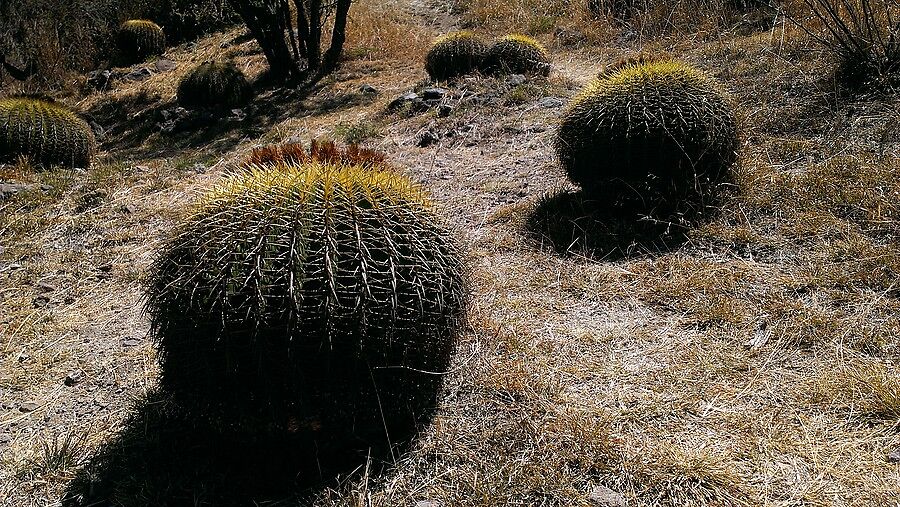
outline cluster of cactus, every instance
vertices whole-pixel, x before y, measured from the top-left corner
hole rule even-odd
[[[466,292],[462,262],[449,229],[435,214],[425,191],[396,172],[381,168],[304,162],[252,168],[228,179],[205,197],[158,256],[147,289],[147,307],[162,366],[161,384],[186,407],[232,418],[265,413],[267,427],[281,428],[309,420],[332,436],[350,434],[364,438],[416,424],[433,410],[441,376],[433,374],[447,369],[465,313]]]
[[[281,165],[303,164],[309,162],[319,162],[331,165],[348,165],[366,167],[384,167],[387,163],[385,155],[378,151],[353,145],[339,147],[332,141],[323,142],[312,140],[308,150],[300,143],[290,143],[264,146],[253,149],[245,164],[248,167],[267,167]]]
[[[488,49],[484,58],[483,69],[488,73],[499,73],[532,74],[545,76],[549,74],[551,66],[547,50],[533,38],[518,34],[512,34],[503,37],[493,43]]]
[[[480,68],[487,46],[474,33],[466,31],[461,31],[444,35],[436,39],[426,56],[425,70],[434,81],[441,81],[468,74]]]
[[[123,58],[130,63],[139,62],[149,57],[162,54],[166,48],[166,37],[161,27],[152,21],[146,20],[128,20],[121,25],[118,35],[118,44],[120,52]]]
[[[689,194],[704,191],[727,177],[729,167],[735,162],[738,143],[735,116],[729,99],[714,79],[697,69],[678,61],[638,57],[622,61],[606,70],[571,102],[556,133],[555,146],[560,163],[571,179],[589,193],[613,199],[626,199],[630,195],[643,202],[651,195],[672,203]]]
[[[426,56],[426,71],[433,81],[441,81],[467,74],[477,70],[487,74],[512,73],[548,75],[551,67],[547,50],[538,42],[532,38],[517,34],[507,35],[495,41],[489,46],[485,44],[472,33],[463,31],[451,33],[437,38]]]
[[[229,107],[243,106],[253,98],[253,89],[246,77],[233,63],[204,62],[186,74],[179,83],[177,91],[177,98],[180,105],[187,108],[224,106]]]
[[[59,104],[45,99],[28,97],[15,97],[0,100],[0,162],[13,162],[20,157],[26,158],[29,162],[48,166],[57,165],[69,167],[88,168],[92,162],[96,149],[96,142],[90,126],[72,111]]]

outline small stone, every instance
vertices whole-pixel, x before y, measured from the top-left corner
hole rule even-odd
[[[362,84],[359,89],[360,93],[373,95],[379,93],[378,89],[373,86],[369,84]]]
[[[524,84],[526,81],[526,76],[522,74],[513,74],[508,77],[506,81],[510,86],[518,86]]]
[[[439,137],[433,132],[428,130],[419,135],[416,145],[419,147],[426,147],[430,146],[439,141]]]
[[[419,95],[413,92],[411,92],[400,96],[393,100],[388,106],[388,110],[393,110],[397,109],[410,102],[415,101],[419,99]]]
[[[448,90],[443,88],[427,88],[422,91],[422,98],[427,101],[434,101],[443,99],[448,93]]]
[[[562,107],[567,102],[561,98],[557,97],[543,97],[538,103],[539,106],[547,108],[555,108]]]
[[[135,69],[127,74],[122,78],[128,81],[143,81],[151,77],[152,73],[150,69],[146,67],[141,67],[143,68]]]
[[[31,184],[0,183],[0,201],[10,198],[21,192],[35,188],[37,185]]]
[[[46,282],[39,282],[38,284],[38,288],[45,292],[51,292],[56,290],[56,287]]]
[[[35,297],[32,301],[33,308],[47,308],[50,304],[51,301],[50,298],[44,295]]]
[[[450,116],[454,109],[453,107],[445,104],[443,104],[438,107],[437,113],[438,117],[444,118]]]
[[[111,272],[113,267],[112,264],[109,263],[101,265],[97,267],[97,271],[98,270],[102,272]]]
[[[900,448],[897,448],[888,454],[887,458],[888,462],[893,463],[900,463]]]
[[[32,412],[38,409],[40,405],[35,402],[26,402],[21,404],[19,408],[20,412],[27,413]]]
[[[154,63],[157,71],[162,72],[166,72],[174,70],[176,66],[175,62],[167,59],[161,59]]]
[[[23,363],[31,358],[29,355],[25,353],[21,353],[17,356],[17,360],[19,363]]]
[[[440,507],[440,503],[436,501],[428,500],[421,500],[416,502],[415,507]]]
[[[595,486],[589,495],[589,499],[592,504],[599,507],[626,507],[626,500],[621,494],[610,489],[604,486]]]
[[[123,346],[128,347],[132,347],[140,345],[141,341],[137,339],[127,339],[123,341]]]
[[[85,377],[84,373],[80,370],[73,370],[67,374],[64,380],[64,384],[69,387],[73,386],[81,382]]]
[[[0,433],[0,444],[6,444],[12,441],[12,437],[10,434],[6,433]]]

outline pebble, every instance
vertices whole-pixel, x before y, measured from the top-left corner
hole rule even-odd
[[[123,346],[128,347],[132,347],[140,345],[141,341],[137,339],[127,339],[123,341]]]
[[[589,495],[589,499],[592,505],[600,507],[622,507],[626,506],[626,500],[621,494],[610,489],[604,486],[595,486]]]
[[[513,74],[508,77],[506,81],[510,86],[518,86],[524,84],[526,81],[526,76],[522,74]]]
[[[155,64],[157,71],[162,72],[166,72],[174,70],[176,68],[176,64],[172,60],[164,59],[159,59]]]
[[[893,463],[900,463],[900,448],[897,448],[888,454],[887,458],[888,462]]]
[[[359,91],[364,94],[377,94],[379,93],[378,89],[373,86],[369,84],[364,84],[360,86]]]
[[[557,108],[565,105],[566,101],[561,98],[557,97],[543,97],[538,103],[539,106],[547,108]]]
[[[80,370],[73,370],[67,374],[64,380],[64,384],[70,387],[75,385],[81,382],[85,377],[84,373]]]
[[[448,90],[443,88],[427,88],[422,91],[422,98],[425,100],[440,100],[448,94]]]
[[[20,412],[27,413],[32,412],[38,409],[40,405],[35,402],[26,402],[21,404],[19,408]]]

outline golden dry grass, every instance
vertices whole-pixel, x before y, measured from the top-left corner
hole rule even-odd
[[[384,39],[385,52],[365,52],[304,101],[306,113],[274,122],[259,135],[236,136],[223,152],[216,144],[135,160],[111,152],[87,174],[33,173],[26,167],[5,167],[0,177],[47,185],[0,204],[0,402],[0,433],[11,437],[1,449],[0,496],[9,505],[46,505],[58,500],[81,465],[107,446],[156,383],[155,353],[145,341],[139,281],[155,246],[195,195],[241,164],[254,147],[274,142],[334,136],[340,123],[379,124],[381,136],[367,142],[388,154],[390,162],[430,189],[469,245],[475,286],[471,325],[460,344],[436,420],[411,451],[397,457],[385,474],[369,474],[365,466],[307,500],[316,505],[394,506],[432,500],[441,505],[592,505],[591,492],[602,485],[640,506],[879,506],[896,504],[900,467],[887,456],[900,447],[900,347],[900,253],[900,133],[895,126],[900,103],[898,96],[848,97],[825,78],[827,64],[796,29],[747,33],[671,34],[646,43],[607,40],[622,29],[601,22],[590,36],[611,44],[579,50],[550,43],[555,73],[527,84],[535,91],[508,102],[502,79],[473,78],[454,85],[468,96],[499,95],[485,105],[454,97],[452,116],[385,114],[385,103],[424,79],[421,58],[431,37],[458,27],[446,9],[416,2],[410,13],[397,5],[361,1],[355,24],[375,15],[383,26],[351,44],[350,51]],[[568,187],[549,154],[557,110],[536,105],[543,95],[570,98],[608,62],[647,49],[675,55],[717,76],[739,103],[744,138],[734,184],[717,215],[666,249],[626,248],[627,254],[557,253],[524,229],[532,205],[544,194]],[[489,4],[473,0],[460,19],[489,34],[528,25],[529,3],[513,0]],[[178,71],[85,102],[128,98],[141,88],[165,101],[191,60],[213,52],[227,35],[203,40],[198,54],[175,50]],[[383,90],[377,101],[331,108],[333,100],[354,92],[363,82]],[[403,33],[412,26],[423,33],[423,46],[405,52]],[[251,45],[234,47],[254,70],[263,68]],[[419,149],[416,138],[425,130],[441,134],[435,146]],[[68,388],[62,379],[72,370],[84,371],[87,380]],[[547,42],[555,26],[571,27],[572,19],[557,19],[542,39]],[[85,435],[84,443],[63,446],[69,434]],[[297,504],[293,499],[261,498],[273,505]],[[28,400],[37,403],[36,411],[19,410]]]

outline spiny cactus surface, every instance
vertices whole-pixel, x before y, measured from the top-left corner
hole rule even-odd
[[[205,62],[192,70],[182,79],[178,86],[177,95],[179,104],[188,108],[221,106],[232,107],[243,105],[253,98],[253,89],[244,74],[235,66],[231,63]]]
[[[348,165],[366,167],[385,167],[387,163],[386,155],[378,151],[353,145],[342,147],[337,146],[333,141],[323,141],[312,140],[308,150],[300,143],[290,143],[264,146],[253,149],[245,164],[247,167],[301,164],[309,162],[318,162],[331,165]]]
[[[96,142],[90,126],[72,111],[59,104],[38,98],[22,97],[15,97],[0,100],[0,162],[12,162],[21,157],[25,157],[31,162],[47,166],[56,165],[71,167],[88,168],[91,163],[96,150]]]
[[[706,74],[681,62],[664,60],[649,62],[642,58],[624,62],[604,73],[571,102],[556,133],[555,146],[560,163],[571,179],[588,192],[618,197],[628,194],[644,199],[649,191],[664,199],[699,190],[726,177],[728,168],[735,160],[738,143],[735,116],[730,103],[720,86]]]
[[[488,49],[483,60],[483,67],[486,73],[501,73],[547,75],[550,73],[551,66],[547,50],[538,42],[534,39],[523,35],[513,34],[501,38],[493,43]]]
[[[227,180],[208,194],[155,261],[148,287],[147,306],[162,365],[162,385],[190,406],[204,408],[226,407],[225,415],[265,414],[271,423],[283,426],[295,421],[312,421],[332,434],[384,434],[386,424],[415,424],[433,408],[441,372],[447,368],[464,315],[466,296],[463,265],[450,232],[436,215],[423,190],[395,172],[355,166],[330,166],[312,162],[252,170]]]
[[[131,63],[139,62],[150,56],[160,55],[166,51],[166,37],[161,27],[152,21],[146,20],[128,20],[121,25],[118,35],[118,45],[123,57]]]
[[[462,31],[444,35],[436,39],[426,56],[425,70],[433,81],[441,81],[467,74],[476,70],[484,57],[487,47],[479,38],[469,31]]]

